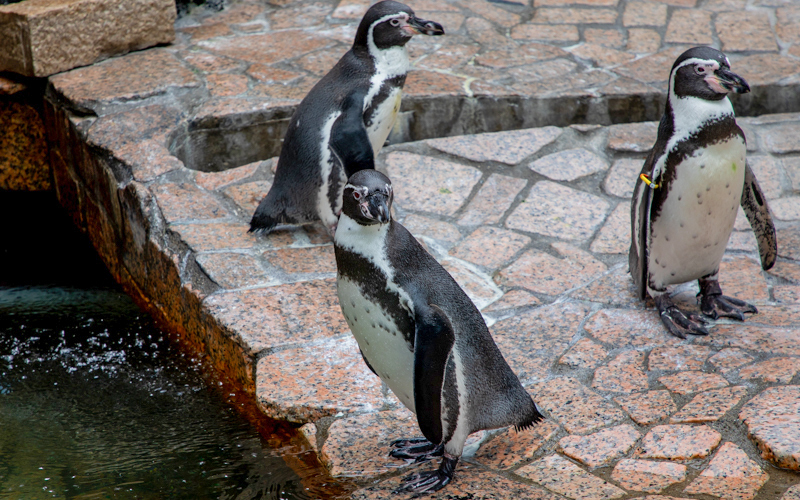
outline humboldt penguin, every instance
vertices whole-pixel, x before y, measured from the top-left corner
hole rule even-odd
[[[629,257],[629,269],[641,300],[649,294],[654,300],[663,323],[672,335],[683,338],[688,334],[707,335],[706,320],[700,315],[684,312],[672,302],[666,286],[698,279],[700,291],[698,295],[702,314],[711,318],[728,317],[744,321],[744,313],[757,313],[756,307],[741,300],[723,295],[718,280],[719,266],[741,205],[756,235],[763,269],[767,270],[774,264],[777,252],[776,235],[769,206],[746,160],[745,134],[737,124],[728,93],[749,93],[749,87],[744,79],[731,71],[728,58],[721,52],[710,47],[696,47],[686,51],[674,62],[669,77],[666,109],[660,123],[656,142],[645,162],[635,187],[631,210],[632,240]]]
[[[509,366],[492,338],[480,312],[451,276],[391,214],[393,191],[389,178],[375,170],[362,170],[352,175],[344,187],[343,206],[334,242],[338,270],[337,285],[340,305],[368,367],[382,379],[405,406],[415,413],[424,438],[402,439],[394,442],[391,454],[395,458],[423,460],[442,455],[440,468],[406,477],[398,490],[419,493],[439,490],[450,482],[468,435],[479,430],[513,426],[518,430],[528,428],[543,418],[533,401]]]
[[[445,30],[438,23],[417,18],[411,8],[395,1],[385,0],[370,7],[359,24],[352,47],[338,62],[311,90],[300,104],[290,120],[283,143],[272,187],[257,207],[250,223],[250,232],[269,233],[277,224],[302,224],[321,219],[330,232],[334,234],[341,206],[342,189],[347,178],[358,170],[374,168],[374,159],[392,130],[400,106],[402,89],[410,66],[406,45],[414,34],[443,35]]]

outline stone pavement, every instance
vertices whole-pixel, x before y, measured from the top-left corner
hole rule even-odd
[[[448,269],[481,308],[504,355],[549,418],[540,426],[519,434],[505,430],[476,434],[452,484],[436,498],[635,498],[646,494],[693,498],[796,500],[800,495],[800,179],[800,114],[760,114],[800,111],[799,4],[778,0],[675,0],[651,2],[616,0],[537,0],[533,7],[512,1],[410,1],[420,16],[444,23],[449,35],[435,39],[418,37],[409,44],[416,66],[407,80],[404,117],[393,139],[420,139],[384,148],[377,162],[395,183],[396,215]],[[177,22],[177,42],[52,76],[44,111],[57,194],[127,291],[190,348],[204,354],[237,391],[250,396],[265,415],[299,424],[331,479],[353,486],[352,498],[383,498],[414,467],[386,458],[390,440],[418,433],[413,417],[364,365],[340,312],[335,293],[335,265],[330,239],[320,225],[282,230],[265,237],[247,234],[249,216],[270,185],[274,156],[294,105],[349,45],[366,1],[281,1],[283,8],[249,1],[233,2],[219,14],[199,9]],[[666,334],[652,306],[635,299],[624,255],[629,244],[629,200],[635,177],[655,136],[656,123],[606,124],[657,119],[662,111],[664,81],[673,59],[688,44],[711,43],[727,51],[733,66],[755,89],[734,102],[739,114],[762,115],[740,120],[748,138],[749,159],[778,221],[779,260],[771,272],[761,272],[752,233],[740,215],[720,274],[724,292],[758,304],[760,313],[741,323],[717,321],[708,337],[681,341]],[[695,308],[695,284],[676,289],[685,308]]]

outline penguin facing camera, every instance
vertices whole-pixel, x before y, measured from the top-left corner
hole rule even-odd
[[[321,219],[333,236],[341,207],[342,190],[349,176],[361,169],[373,169],[375,157],[385,142],[394,125],[400,106],[402,90],[410,64],[405,44],[416,34],[443,35],[445,29],[438,23],[417,18],[409,6],[390,0],[383,0],[369,8],[359,25],[352,48],[341,59],[309,92],[299,105],[288,125],[272,186],[255,211],[250,224],[250,232],[270,233],[277,224],[302,224]]]
[[[390,456],[421,461],[442,455],[440,468],[406,477],[398,490],[419,493],[438,491],[450,482],[468,435],[479,430],[515,426],[519,432],[544,418],[501,354],[477,308],[451,276],[390,213],[393,195],[390,178],[375,170],[362,170],[352,175],[344,188],[342,211],[334,240],[335,253],[338,270],[337,287],[340,306],[368,367],[385,382],[404,405],[415,413],[424,438],[401,439],[394,442]]]
[[[702,314],[711,318],[728,317],[744,321],[744,313],[758,313],[754,306],[738,299],[723,295],[718,281],[719,267],[735,222],[738,205],[742,207],[756,235],[763,270],[773,267],[777,253],[776,234],[769,207],[752,171],[746,162],[746,145],[744,132],[738,127],[728,93],[748,93],[750,89],[745,80],[731,71],[728,59],[721,51],[708,47],[694,47],[677,58],[670,73],[666,109],[659,126],[657,140],[646,161],[635,186],[631,212],[632,240],[629,258],[630,272],[641,300],[649,294],[654,299],[662,321],[672,335],[685,339],[687,334],[707,336],[706,321],[699,315],[682,311],[671,300],[665,287],[697,279],[700,291],[698,295]]]

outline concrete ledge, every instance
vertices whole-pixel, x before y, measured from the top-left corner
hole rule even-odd
[[[9,71],[28,76],[42,77],[93,63],[111,56],[160,44],[171,42],[174,38],[175,4],[170,0],[133,0],[122,3],[108,0],[26,0],[22,2],[0,7],[0,40],[4,41],[0,56],[0,71]]]

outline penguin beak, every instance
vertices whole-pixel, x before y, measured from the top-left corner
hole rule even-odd
[[[733,92],[741,94],[749,92],[750,88],[746,81],[738,75],[725,68],[719,68],[713,75],[708,77],[707,81],[712,89],[719,93],[726,93]]]
[[[407,31],[411,32],[411,34],[423,34],[431,36],[438,36],[446,34],[442,25],[433,21],[428,21],[420,19],[414,16],[412,16],[408,21],[408,23],[405,27]]]
[[[370,196],[368,201],[369,211],[371,218],[382,224],[387,223],[391,220],[390,207],[389,208],[390,202],[389,197],[383,193],[378,192]]]

